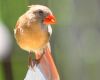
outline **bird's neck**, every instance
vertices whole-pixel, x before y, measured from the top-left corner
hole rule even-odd
[[[46,25],[42,23],[39,24],[41,29],[45,31],[49,30],[48,29],[48,25]]]

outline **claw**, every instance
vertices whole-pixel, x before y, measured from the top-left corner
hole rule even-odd
[[[37,67],[40,62],[40,58],[39,60],[34,59],[32,62],[33,66],[35,66],[36,65]]]
[[[35,64],[37,66],[40,62],[45,52],[44,52],[40,55],[36,54],[36,57],[35,59],[32,59],[32,52],[30,50],[28,60],[28,67],[34,68]],[[38,59],[37,57],[38,55],[39,57]]]

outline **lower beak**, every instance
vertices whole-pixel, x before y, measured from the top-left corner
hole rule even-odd
[[[56,22],[55,17],[53,15],[49,15],[44,19],[43,23],[46,24],[55,24]]]

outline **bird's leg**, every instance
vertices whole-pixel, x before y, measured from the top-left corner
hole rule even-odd
[[[34,62],[37,66],[39,64],[42,58],[45,53],[44,49],[42,54],[38,54],[37,52],[36,57],[34,61]]]
[[[32,51],[29,52],[28,61],[28,67],[34,68],[35,64],[37,66],[40,62],[40,61],[42,58],[45,52],[43,49],[43,53],[39,54],[41,53],[36,53],[36,58],[34,59],[32,59]]]
[[[32,58],[32,51],[29,52],[28,61],[28,66],[32,68],[34,67],[33,61]]]

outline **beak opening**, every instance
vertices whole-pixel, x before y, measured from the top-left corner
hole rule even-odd
[[[55,24],[56,22],[55,17],[53,15],[49,15],[44,19],[43,23],[46,24]]]

